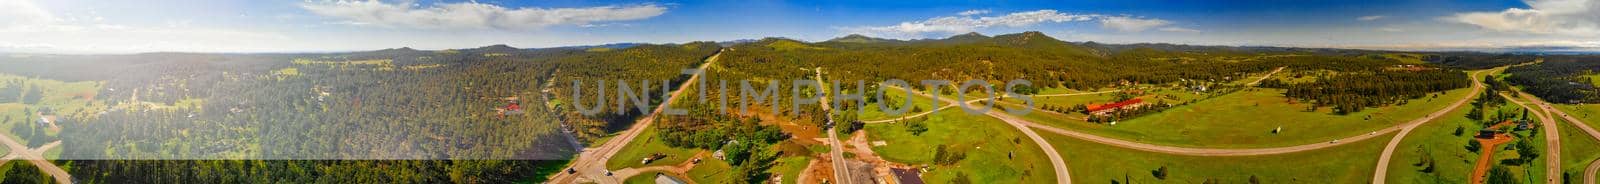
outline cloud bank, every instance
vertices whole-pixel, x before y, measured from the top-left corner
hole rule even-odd
[[[1100,20],[1102,28],[1123,32],[1139,32],[1158,27],[1166,26],[1172,24],[1170,21],[1158,19],[1143,19],[1126,16],[1118,16],[1114,17],[1106,17]]]
[[[973,16],[991,13],[986,10],[972,10],[960,12],[953,16],[945,16],[930,18],[925,20],[904,22],[898,24],[885,26],[835,27],[843,33],[896,38],[918,38],[928,36],[932,34],[955,34],[976,31],[982,29],[996,27],[1009,27],[1014,28],[1031,26],[1046,23],[1089,22],[1098,21],[1103,29],[1111,30],[1119,32],[1140,32],[1155,29],[1159,31],[1174,32],[1201,32],[1194,29],[1171,26],[1173,22],[1167,20],[1129,16],[1112,16],[1093,14],[1077,14],[1061,12],[1054,10],[1047,9],[1033,11],[1017,12],[996,16]]]
[[[496,5],[473,2],[447,3],[430,5],[425,7],[406,3],[386,3],[378,1],[349,1],[341,0],[329,2],[312,2],[302,3],[300,7],[314,14],[342,20],[341,24],[426,29],[482,29],[521,30],[536,29],[558,25],[584,26],[599,22],[624,21],[645,19],[661,15],[667,11],[665,7],[651,4],[623,6],[608,6],[573,8],[540,8],[536,7],[508,8]]]
[[[990,10],[966,10],[968,11],[964,11],[957,13],[957,15],[964,16],[969,16],[976,15],[987,14],[991,12]]]
[[[1600,36],[1600,0],[1527,0],[1528,8],[1511,8],[1498,12],[1474,12],[1460,13],[1440,18],[1445,21],[1472,25],[1483,29],[1500,32],[1538,34],[1549,34],[1591,36]]]

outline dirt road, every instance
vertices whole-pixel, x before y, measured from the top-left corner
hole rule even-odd
[[[1283,70],[1286,67],[1279,67],[1273,71],[1261,77],[1256,80],[1246,84],[1246,86],[1253,86],[1257,84],[1275,74]]]
[[[620,183],[620,178],[605,175],[608,171],[605,165],[620,149],[632,141],[647,127],[653,123],[654,117],[664,111],[666,107],[681,96],[681,92],[692,84],[698,81],[700,73],[692,76],[677,87],[668,98],[659,105],[649,114],[641,118],[632,126],[615,137],[611,138],[599,147],[585,150],[574,160],[570,169],[576,170],[576,174],[569,174],[565,172],[561,172],[551,177],[550,183],[573,183],[590,182],[607,184]],[[719,51],[696,68],[703,70],[719,58],[723,51]]]
[[[1511,137],[1505,134],[1497,134],[1491,139],[1487,139],[1475,138],[1474,140],[1479,142],[1482,146],[1480,147],[1478,160],[1476,162],[1470,178],[1470,184],[1482,184],[1484,177],[1491,166],[1495,163],[1493,159],[1494,154],[1498,147],[1496,146],[1512,141]]]

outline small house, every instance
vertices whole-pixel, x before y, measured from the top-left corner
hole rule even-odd
[[[51,122],[49,118],[47,117],[40,117],[38,122],[37,120],[37,125],[42,127],[49,126],[49,125]]]
[[[891,168],[893,175],[892,175],[896,181],[896,183],[903,184],[923,184],[924,182],[921,177],[921,172],[916,169]]]
[[[1517,124],[1516,129],[1519,130],[1527,130],[1532,129],[1532,125],[1531,121],[1521,120],[1516,120]]]
[[[687,182],[661,173],[657,173],[656,176],[655,180],[654,180],[656,184],[686,184]]]
[[[1126,107],[1137,105],[1142,103],[1142,100],[1138,98],[1134,98],[1132,99],[1126,100],[1118,102],[1105,104],[1095,105],[1090,105],[1086,107],[1086,111],[1087,111],[1091,114],[1098,114],[1121,108]]]
[[[1484,130],[1479,130],[1478,134],[1474,137],[1485,139],[1490,139],[1494,138],[1498,131],[1490,129],[1482,129]]]

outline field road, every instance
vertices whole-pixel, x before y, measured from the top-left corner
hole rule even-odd
[[[686,173],[697,165],[691,160],[687,160],[677,165],[667,165],[620,169],[614,172],[615,177],[624,179],[644,173],[649,172],[664,172],[670,175],[673,174],[679,174]],[[690,158],[703,158],[706,156],[706,152],[700,152]],[[693,181],[685,180],[685,182],[693,183]]]
[[[652,124],[655,116],[659,114],[674,101],[681,96],[681,92],[697,81],[705,71],[692,76],[677,87],[675,91],[649,114],[641,118],[627,130],[607,141],[602,145],[593,149],[588,149],[578,155],[569,168],[575,170],[576,174],[569,174],[563,171],[551,177],[548,183],[575,183],[590,182],[608,184],[621,183],[619,178],[605,175],[609,172],[605,166],[609,159],[625,146],[632,141],[647,127]],[[702,71],[716,61],[723,52],[719,50],[698,67]],[[581,182],[580,179],[587,179]]]
[[[1006,112],[990,108],[986,114],[1001,120],[1016,128],[1034,141],[1046,155],[1054,168],[1056,177],[1058,183],[1072,183],[1069,173],[1064,160],[1053,146],[1041,136],[1027,126],[1030,122],[1011,116]],[[933,98],[953,104],[959,103],[954,100],[938,97],[918,91],[917,95]],[[893,86],[887,86],[885,87],[898,88]],[[973,101],[984,100],[985,99],[977,99]]]
[[[1518,100],[1512,96],[1502,93],[1501,96],[1514,103],[1530,111],[1534,115],[1538,117],[1544,132],[1543,134],[1546,139],[1546,167],[1547,171],[1546,182],[1552,184],[1558,183],[1562,173],[1560,165],[1561,148],[1559,132],[1557,122],[1548,114],[1542,110],[1534,110],[1523,102]],[[1522,97],[1530,99],[1536,98],[1530,95],[1519,93]]]
[[[50,175],[55,179],[57,183],[73,183],[73,181],[68,173],[59,167],[45,159],[41,154],[48,149],[60,144],[60,141],[53,142],[42,146],[40,149],[28,149],[25,145],[18,142],[5,135],[0,135],[0,144],[4,144],[11,151],[6,158],[16,157],[30,162],[37,167],[41,171]]]
[[[1577,119],[1562,111],[1553,107],[1547,102],[1528,94],[1519,92],[1522,95],[1526,97],[1546,112],[1546,116],[1550,116],[1553,117],[1558,115],[1569,123],[1582,130],[1595,139],[1600,140],[1600,131],[1598,131],[1581,120]],[[1585,183],[1593,184],[1597,183],[1596,178],[1597,172],[1600,172],[1600,160],[1596,160],[1591,162],[1586,169],[1584,174],[1584,179]]]
[[[1286,67],[1280,67],[1262,77],[1261,77],[1256,80],[1246,84],[1246,86],[1253,86],[1257,84],[1275,74],[1283,70]]]
[[[1431,121],[1436,117],[1442,116],[1459,107],[1482,93],[1484,87],[1477,75],[1484,71],[1476,71],[1467,76],[1473,80],[1473,87],[1472,92],[1458,101],[1445,108],[1424,117],[1402,125],[1382,130],[1386,133],[1392,131],[1396,128],[1400,128],[1400,131],[1388,143],[1381,154],[1377,163],[1371,183],[1376,184],[1382,184],[1386,183],[1388,164],[1392,158],[1394,151],[1409,132],[1416,127],[1424,123]]]

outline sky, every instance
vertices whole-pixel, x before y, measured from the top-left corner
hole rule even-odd
[[[1106,43],[1166,43],[1208,45],[1315,47],[1427,51],[1450,50],[1503,51],[1516,50],[1600,51],[1600,0],[1448,1],[1439,0],[1227,1],[1049,1],[1010,0],[990,1],[755,1],[739,0],[606,1],[543,0],[537,1],[481,0],[475,1],[433,0],[337,1],[315,0],[275,1],[207,0],[92,1],[86,0],[0,0],[0,39],[0,52],[25,53],[95,54],[161,52],[268,53],[293,52],[342,52],[404,47],[423,49],[471,48],[497,44],[533,48],[620,43],[675,43],[783,37],[808,41],[822,41],[851,34],[900,39],[940,38],[971,32],[993,35],[1036,30],[1066,41],[1090,41]]]

